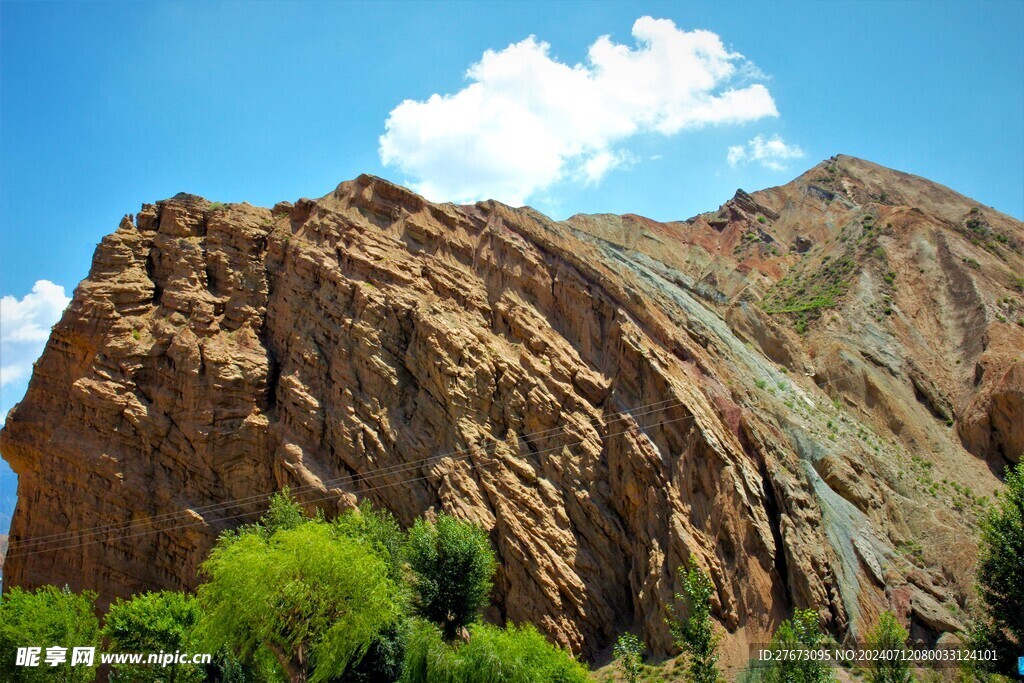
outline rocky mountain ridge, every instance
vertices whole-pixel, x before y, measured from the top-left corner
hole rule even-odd
[[[689,561],[707,568],[715,584],[714,610],[737,660],[795,607],[815,607],[835,634],[857,636],[882,609],[894,609],[924,641],[958,629],[970,605],[977,515],[999,484],[998,473],[1024,451],[1024,224],[934,183],[843,155],[824,161],[785,186],[735,196],[717,210],[683,222],[661,223],[637,216],[581,215],[562,222],[495,202],[440,206],[376,177],[361,176],[321,198],[263,208],[217,204],[186,194],[144,207],[99,244],[91,269],[47,344],[26,394],[0,433],[0,452],[20,476],[4,584],[96,588],[104,599],[155,587],[194,589],[198,566],[219,531],[255,518],[270,492],[291,485],[309,505],[339,511],[365,497],[408,522],[421,513],[446,509],[489,528],[501,563],[491,620],[533,621],[554,640],[590,657],[626,628],[637,629],[656,653],[672,651],[663,616],[677,588],[675,569]]]

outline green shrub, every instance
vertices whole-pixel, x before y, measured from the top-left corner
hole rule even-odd
[[[201,570],[210,581],[199,588],[198,597],[203,610],[202,628],[211,652],[226,646],[246,664],[254,664],[261,649],[272,652],[289,677],[306,676],[311,683],[343,676],[349,668],[356,667],[380,635],[400,623],[404,609],[401,590],[390,577],[388,562],[367,539],[346,535],[320,518],[295,523],[293,512],[297,504],[286,496],[279,496],[262,524],[222,535]]]
[[[631,633],[625,633],[619,637],[613,649],[613,654],[628,683],[636,683],[642,666],[642,659],[643,645],[638,637]]]
[[[199,652],[196,630],[201,614],[198,603],[193,596],[170,591],[139,594],[128,600],[117,600],[111,606],[105,618],[103,633],[109,640],[111,651],[128,653],[187,652]],[[204,666],[189,664],[173,664],[166,668],[147,665],[122,665],[117,667],[113,679],[155,683],[169,680],[179,683],[206,681]]]
[[[680,566],[678,573],[682,583],[682,592],[675,595],[676,600],[684,605],[685,617],[680,618],[675,608],[671,608],[671,613],[667,621],[676,643],[685,657],[688,680],[692,683],[715,683],[719,677],[717,646],[719,637],[714,631],[711,615],[710,598],[714,590],[710,578],[704,571],[694,564],[686,571]]]
[[[1009,655],[1024,652],[1024,591],[1022,569],[1024,565],[1024,462],[1007,471],[1006,482],[1007,486],[982,521],[980,554],[977,571],[978,591],[984,603],[987,620],[974,628],[977,637],[1001,652],[999,673],[1009,676],[1013,675],[1016,661]]]
[[[446,640],[453,640],[462,628],[476,620],[483,607],[487,604],[496,563],[487,535],[482,529],[441,512],[434,523],[419,518],[409,532],[405,555],[415,576],[413,587],[416,611],[442,628]]]
[[[474,624],[469,627],[470,637],[468,642],[449,643],[444,640],[440,629],[431,622],[416,619],[413,624],[407,650],[403,683],[586,683],[589,679],[587,670],[565,651],[552,645],[531,625],[510,625],[503,629],[489,624]]]
[[[99,647],[101,638],[99,624],[94,611],[96,594],[88,591],[78,594],[72,592],[66,587],[62,590],[52,586],[44,586],[32,591],[25,591],[18,587],[10,588],[0,599],[0,669],[7,672],[5,680],[11,683],[47,682],[57,680],[67,683],[88,683],[95,678],[96,668],[81,665],[71,666],[71,660],[74,647]],[[15,666],[18,647],[42,647],[38,667]],[[46,648],[55,646],[67,648],[65,662],[55,667],[45,664]],[[100,658],[97,653],[94,661],[97,666]]]
[[[893,613],[889,611],[884,611],[873,629],[868,633],[866,646],[868,650],[892,652],[901,652],[905,650],[909,634],[900,624]],[[892,658],[877,658],[871,661],[868,668],[868,683],[909,683],[913,682],[908,660],[894,657]]]
[[[338,533],[348,537],[362,538],[372,545],[376,553],[387,560],[391,577],[396,581],[402,581],[402,574],[404,563],[404,549],[406,537],[394,517],[387,510],[376,510],[366,501],[358,509],[349,511],[341,515],[332,522]]]
[[[769,649],[776,650],[812,650],[826,646],[827,639],[820,629],[818,614],[813,610],[797,610],[792,619],[782,622],[776,630]],[[823,683],[835,680],[834,674],[829,665],[825,662],[808,659],[787,659],[779,661],[774,661],[764,669],[761,680],[765,683]]]
[[[307,515],[299,502],[292,496],[289,488],[285,487],[280,493],[272,496],[266,513],[261,517],[258,527],[265,535],[270,535],[278,531],[294,529],[308,521]]]
[[[408,623],[404,621],[380,632],[370,645],[362,659],[355,665],[350,667],[341,677],[332,679],[331,683],[381,683],[385,681],[399,681],[403,676],[408,635]]]

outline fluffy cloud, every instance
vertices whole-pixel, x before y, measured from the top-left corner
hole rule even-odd
[[[59,319],[70,300],[66,295],[63,287],[46,280],[38,280],[30,292],[20,299],[10,295],[0,298],[0,357],[3,361],[0,371],[0,387],[16,384],[28,379],[32,364],[42,352],[51,328]]]
[[[414,188],[431,199],[464,202],[492,198],[519,205],[532,194],[568,177],[595,184],[611,170],[632,163],[632,155],[615,147],[637,133],[651,132],[667,135],[711,125],[738,123],[779,115],[767,87],[749,81],[760,74],[742,55],[728,50],[716,33],[679,30],[671,20],[642,17],[632,26],[635,48],[613,42],[607,35],[599,38],[590,46],[585,64],[567,65],[550,56],[550,46],[531,37],[499,51],[488,50],[467,72],[468,86],[454,94],[432,96],[425,101],[406,100],[390,112],[378,149],[382,162],[407,174]]]
[[[767,140],[760,134],[743,145],[729,146],[727,158],[729,164],[734,167],[740,164],[756,162],[767,168],[778,171],[786,170],[786,161],[804,157],[804,151],[797,146],[785,143],[783,139],[777,135]]]

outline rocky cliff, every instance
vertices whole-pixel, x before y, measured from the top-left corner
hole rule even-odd
[[[534,621],[555,640],[589,657],[632,626],[660,653],[672,649],[662,615],[678,587],[675,569],[689,560],[709,570],[715,584],[714,611],[737,658],[746,643],[759,642],[793,606],[817,608],[834,633],[858,635],[882,609],[893,608],[925,640],[956,629],[970,601],[978,512],[999,485],[998,472],[1024,452],[1024,228],[1022,223],[929,181],[841,155],[825,161],[785,186],[733,197],[718,210],[677,224],[633,216],[589,215],[556,222],[532,210],[488,202],[471,206],[437,205],[386,181],[363,175],[322,198],[265,208],[216,204],[185,194],[141,208],[98,245],[91,270],[49,340],[26,394],[0,434],[0,451],[20,477],[5,573],[6,585],[66,584],[99,590],[104,599],[152,588],[194,589],[198,568],[218,531],[255,519],[268,494],[288,484],[307,504],[335,512],[366,498],[408,521],[441,508],[489,528],[501,565],[492,620]]]

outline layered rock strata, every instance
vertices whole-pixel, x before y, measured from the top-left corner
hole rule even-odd
[[[589,215],[556,222],[526,207],[436,204],[380,179],[363,175],[322,198],[264,208],[216,205],[186,194],[144,207],[105,239],[36,366],[27,395],[6,420],[0,451],[20,477],[4,585],[62,584],[98,590],[105,601],[149,588],[194,589],[199,566],[219,531],[256,519],[271,492],[290,485],[308,505],[334,513],[366,498],[406,522],[443,509],[488,528],[501,564],[490,619],[534,622],[555,641],[591,657],[626,628],[636,628],[656,653],[672,652],[664,616],[679,586],[676,570],[690,561],[708,570],[715,584],[714,611],[737,658],[798,606],[815,608],[835,634],[857,637],[883,609],[895,609],[921,639],[958,629],[970,599],[978,514],[1004,466],[1024,452],[1024,224],[935,184],[842,155],[824,162],[785,186],[736,196],[716,211],[674,224],[633,216]]]

